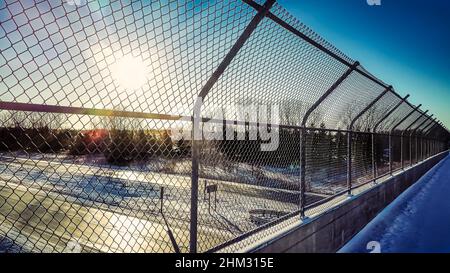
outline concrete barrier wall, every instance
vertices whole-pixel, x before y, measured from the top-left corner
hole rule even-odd
[[[400,194],[415,182],[442,159],[448,155],[447,151],[427,160],[390,178],[365,192],[348,199],[341,204],[317,216],[303,224],[255,248],[251,251],[260,253],[299,252],[336,252]]]

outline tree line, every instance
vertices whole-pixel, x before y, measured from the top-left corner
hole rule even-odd
[[[190,142],[183,139],[172,140],[170,129],[141,129],[137,123],[130,123],[125,119],[113,117],[104,118],[101,123],[101,129],[71,129],[63,125],[64,118],[58,115],[36,113],[28,114],[15,112],[13,113],[3,113],[0,117],[1,124],[0,131],[0,152],[10,152],[23,151],[29,153],[64,153],[75,156],[94,154],[103,154],[109,163],[117,165],[126,165],[135,161],[145,161],[155,156],[164,157],[184,157],[188,155],[191,149]]]
[[[145,161],[153,157],[159,157],[178,158],[189,157],[191,149],[191,141],[183,138],[175,140],[170,129],[145,129],[138,123],[133,123],[128,119],[113,117],[104,118],[98,128],[87,130],[73,129],[63,126],[64,117],[53,114],[28,114],[16,112],[0,116],[3,125],[0,129],[0,151],[20,151],[46,153],[65,153],[72,155],[103,154],[109,163],[119,165],[124,165],[137,161]],[[226,161],[247,163],[256,166],[270,166],[284,168],[290,167],[298,168],[300,156],[300,130],[283,127],[275,129],[279,131],[279,146],[274,151],[262,151],[260,146],[263,142],[259,136],[254,140],[250,140],[249,135],[250,127],[245,127],[245,140],[237,140],[237,131],[233,139],[229,139],[204,141],[202,156],[205,162],[212,164],[220,164],[217,153]],[[347,141],[345,132],[325,130],[325,124],[321,123],[318,130],[307,130],[307,166],[312,170],[326,169],[325,166],[332,166],[344,170],[347,156]],[[354,154],[364,162],[371,162],[371,141],[368,134],[359,133],[353,135]],[[376,140],[375,150],[377,163],[383,162],[384,151],[387,146],[387,140],[381,137]],[[394,138],[394,147],[398,147],[400,141]],[[328,172],[334,171],[328,168]]]

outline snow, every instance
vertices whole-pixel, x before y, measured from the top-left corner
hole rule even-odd
[[[17,244],[12,240],[11,239],[6,237],[0,236],[0,253],[4,253],[6,252],[13,253],[26,252],[30,252],[25,247]]]
[[[56,203],[62,204],[58,209],[58,214],[66,220],[60,223],[81,222],[89,224],[90,230],[100,234],[89,236],[76,230],[70,231],[64,230],[64,234],[78,242],[83,239],[83,244],[95,249],[124,251],[130,247],[136,247],[137,251],[163,251],[172,250],[172,243],[166,231],[166,226],[170,227],[179,248],[187,251],[188,232],[190,209],[190,161],[186,159],[173,160],[158,158],[144,164],[135,164],[125,167],[108,165],[102,156],[76,157],[54,154],[0,153],[0,187],[3,187],[0,197],[12,204],[13,215],[4,205],[0,217],[5,216],[10,223],[16,223],[23,213],[21,210],[38,207],[46,208]],[[236,163],[231,165],[201,165],[202,178],[199,184],[199,195],[198,208],[200,245],[203,250],[233,238],[242,233],[258,227],[261,223],[255,220],[255,212],[270,212],[271,219],[297,210],[298,180],[298,167],[277,168],[262,166],[254,167],[244,163]],[[28,236],[27,229],[22,228],[18,229],[0,225],[0,252],[4,249],[11,251],[35,251],[34,244],[27,248]],[[345,175],[335,176],[344,183],[332,182],[324,178],[308,182],[317,190],[337,190],[345,184]],[[204,191],[205,182],[219,185],[217,210],[210,211],[208,199]],[[66,229],[61,225],[49,227],[45,221],[38,221],[39,228],[54,234],[57,229]],[[164,188],[163,216],[160,210],[160,187]],[[112,230],[117,234],[112,242],[96,239],[102,236],[110,238]],[[33,196],[38,190],[46,199],[42,202]],[[146,226],[142,234],[131,227]],[[34,215],[34,219],[45,219],[44,215]],[[139,240],[148,241],[148,245],[140,245]],[[315,199],[324,197],[312,195],[307,198]],[[133,244],[129,238],[138,238]],[[14,200],[21,200],[19,207]],[[81,213],[74,214],[72,208]],[[120,245],[117,249],[112,243]],[[21,235],[21,240],[14,239]],[[33,202],[33,207],[27,204]],[[256,213],[256,218],[262,217]]]
[[[32,208],[46,208],[58,203],[57,214],[65,220],[53,221],[51,226],[45,221],[39,220],[36,224],[39,228],[57,236],[55,230],[73,240],[94,249],[120,252],[125,251],[130,247],[139,252],[172,251],[172,243],[166,230],[169,226],[179,248],[187,252],[188,228],[190,221],[190,190],[191,180],[189,176],[159,172],[152,169],[152,164],[124,167],[105,165],[98,159],[84,161],[51,154],[22,156],[0,154],[0,199],[15,206],[1,206],[0,217],[4,217],[8,223],[15,223],[22,218],[22,210]],[[243,232],[256,228],[259,224],[252,221],[251,211],[257,209],[265,209],[283,214],[294,211],[298,208],[298,204],[287,198],[298,193],[291,190],[269,188],[257,185],[211,179],[207,182],[219,185],[217,210],[210,211],[208,201],[204,193],[204,178],[199,185],[199,200],[198,204],[199,222],[198,230],[202,249],[204,250],[230,239]],[[0,251],[18,252],[31,250],[25,245],[31,228],[6,226],[2,224],[0,228]],[[79,223],[80,221],[89,225],[88,230],[96,233],[91,236],[85,232],[80,233],[79,229],[65,230],[64,223]],[[34,215],[33,220],[52,216],[44,209],[39,209],[42,214]],[[164,187],[163,215],[160,211],[160,187]],[[48,251],[37,247],[32,243],[31,251]],[[38,191],[44,197],[44,201],[33,196]],[[36,240],[46,240],[37,235]],[[140,225],[146,228],[136,230]],[[60,241],[68,240],[65,236]],[[142,240],[149,243],[140,244]],[[51,245],[45,242],[44,247]],[[21,200],[17,206],[16,200]],[[28,205],[29,201],[35,205]],[[7,209],[12,208],[13,213]]]
[[[376,252],[387,253],[402,253],[406,252],[421,253],[446,253],[450,252],[450,156],[447,157],[430,170],[417,182],[403,193],[378,215],[363,229],[338,252],[349,253],[371,252],[379,246],[381,248]]]

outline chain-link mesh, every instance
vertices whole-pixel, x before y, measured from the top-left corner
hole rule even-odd
[[[379,121],[381,121],[380,125],[378,125],[377,132],[383,131],[383,127],[387,123],[381,119],[390,111],[395,108],[396,105],[402,101],[398,96],[391,92],[388,92],[382,97],[370,108],[358,119],[356,121],[353,129],[358,131],[362,131],[366,132],[368,131],[372,131]]]
[[[375,139],[374,143],[375,149],[375,155],[376,173],[377,177],[379,177],[385,175],[390,172],[389,171],[389,139],[388,135],[384,135],[380,134],[381,135],[375,135]]]
[[[331,196],[346,189],[346,172],[347,138],[347,133],[340,131],[314,130],[310,130],[307,137],[306,144],[306,191],[311,193],[311,195],[317,196],[316,200],[310,202],[319,201],[321,198]],[[311,204],[309,201],[307,205]]]
[[[2,163],[0,173],[2,186],[1,195],[1,225],[4,236],[12,237],[17,244],[23,244],[27,251],[64,251],[69,241],[82,245],[82,251],[147,252],[165,252],[184,251],[188,250],[189,192],[190,179],[186,175],[190,173],[191,167],[189,158],[190,150],[183,140],[172,142],[168,128],[173,128],[175,121],[105,117],[80,116],[68,114],[36,113],[13,111],[2,111],[2,143],[0,147]],[[66,124],[66,120],[77,119],[80,125],[75,129]]]
[[[403,137],[402,140],[402,151],[403,167],[411,165],[411,156],[412,154],[410,150],[410,138],[408,134],[407,136]]]
[[[372,155],[371,134],[367,133],[353,133],[352,136],[352,164],[353,168],[352,169],[353,185],[357,186],[373,180],[373,168]]]
[[[399,96],[396,92],[291,15],[277,3],[251,0],[149,1],[112,0],[34,1],[5,0],[0,5],[0,252],[146,252],[239,251],[298,222],[298,214],[310,216],[323,212],[345,199],[345,193],[401,168],[428,158],[448,149],[448,131]],[[202,100],[199,129],[193,119],[198,95]],[[194,136],[197,129],[202,132],[197,156]]]
[[[310,127],[321,126],[332,129],[351,129],[349,127],[356,116],[379,95],[383,92],[385,88],[373,82],[359,73],[354,72],[345,79],[343,83],[336,88],[331,95],[327,97],[313,113],[308,124]],[[356,128],[360,130],[364,128]],[[320,122],[320,124],[315,123]]]
[[[399,127],[399,123],[405,124],[407,122],[400,122],[406,117],[407,119],[407,117],[410,113],[414,111],[414,108],[410,105],[406,103],[404,103],[397,107],[394,111],[394,112],[385,119],[379,126],[377,132],[389,133],[392,132],[390,131]]]
[[[392,162],[391,169],[393,171],[395,171],[401,168],[401,156],[402,152],[401,149],[402,145],[401,136],[395,135],[396,136],[391,136],[391,156],[391,164]]]

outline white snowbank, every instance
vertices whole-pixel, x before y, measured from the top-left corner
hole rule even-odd
[[[450,252],[450,156],[448,156],[429,171],[416,183],[404,192],[378,215],[363,229],[339,251],[343,253],[348,252],[352,253],[357,252],[364,253],[377,251],[394,253],[415,252],[421,253],[434,252]]]

